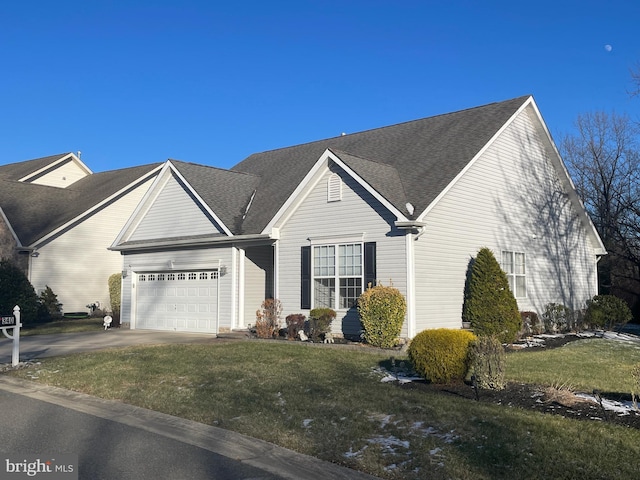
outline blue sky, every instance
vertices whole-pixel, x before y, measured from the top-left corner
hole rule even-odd
[[[0,10],[0,41],[2,61],[0,80],[0,165],[70,151],[82,151],[82,160],[95,172],[172,159],[228,168],[254,153],[472,107],[532,93],[554,138],[571,132],[576,115],[596,110],[626,112],[636,119],[640,110],[640,98],[630,98],[631,78],[628,70],[640,61],[640,2],[620,1],[414,1],[410,0],[242,1],[37,1],[1,3]]]

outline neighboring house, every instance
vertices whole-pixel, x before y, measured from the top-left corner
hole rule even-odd
[[[58,297],[65,311],[87,311],[86,305],[97,302],[104,308],[109,308],[108,276],[122,271],[122,262],[119,255],[107,249],[151,184],[160,169],[161,163],[98,173],[94,173],[73,153],[58,155],[0,166],[0,256],[11,259],[24,270],[38,294],[48,285]]]
[[[597,292],[596,264],[605,249],[574,188],[532,96],[527,96],[475,108],[253,155],[229,170],[169,160],[111,247],[124,255],[122,319],[137,328],[218,333],[251,325],[263,299],[274,296],[282,301],[284,314],[308,313],[312,307],[329,306],[339,313],[333,325],[334,333],[358,334],[360,326],[354,303],[369,283],[393,284],[406,296],[409,311],[401,335],[411,338],[426,328],[460,328],[465,282],[471,260],[482,246],[491,248],[507,273],[520,309],[541,312],[546,303],[555,302],[579,309]]]

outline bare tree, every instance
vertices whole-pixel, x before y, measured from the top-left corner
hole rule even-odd
[[[600,279],[602,293],[634,290],[634,296],[640,295],[640,280],[637,272],[640,267],[640,175],[639,126],[626,115],[610,114],[597,112],[580,115],[575,123],[577,132],[562,139],[560,149],[576,187],[609,253],[602,262]],[[629,300],[629,293],[624,295]]]
[[[637,62],[635,66],[630,71],[633,87],[629,93],[631,96],[635,96],[640,95],[640,62]]]

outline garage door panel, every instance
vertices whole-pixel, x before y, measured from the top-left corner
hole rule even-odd
[[[138,274],[136,305],[136,315],[135,328],[204,332],[215,332],[217,324],[217,316],[218,274],[215,270],[206,272],[171,272],[147,274],[143,273]]]

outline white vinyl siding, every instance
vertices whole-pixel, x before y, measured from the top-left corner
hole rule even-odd
[[[280,225],[279,256],[279,298],[282,302],[285,316],[291,313],[303,313],[308,316],[309,312],[301,310],[301,246],[308,246],[311,238],[328,237],[347,237],[360,236],[363,242],[376,242],[377,257],[377,278],[386,285],[392,284],[406,295],[406,264],[404,235],[393,227],[396,218],[360,185],[333,165],[333,172],[327,169],[319,173],[306,196],[284,225]],[[360,327],[356,309],[338,309],[338,316],[331,325],[334,333],[357,334]],[[342,179],[342,202],[327,202],[327,181],[332,172],[339,174]],[[402,335],[407,335],[405,324]],[[336,245],[344,242],[334,241]],[[348,239],[345,243],[354,243]]]
[[[584,308],[584,301],[595,294],[596,274],[594,249],[584,226],[578,217],[550,160],[553,153],[543,141],[543,133],[530,107],[517,117],[423,219],[428,225],[425,232],[415,244],[417,332],[429,328],[460,328],[465,280],[470,262],[481,247],[490,247],[499,262],[501,250],[526,252],[527,284],[527,297],[518,299],[519,309],[542,312],[545,304],[550,302],[561,303],[572,308]]]
[[[141,219],[128,239],[130,241],[167,238],[220,233],[213,221],[197,204],[181,184],[172,176],[168,180]]]
[[[121,253],[108,250],[118,232],[120,231],[150,185],[153,180],[149,180],[112,204],[107,206],[70,230],[38,249],[38,257],[31,257],[32,263],[30,277],[31,282],[38,293],[48,285],[58,297],[65,312],[87,311],[86,305],[99,301],[102,308],[110,308],[110,301],[108,287],[108,279],[110,275],[121,272],[123,264]]]
[[[39,177],[32,181],[27,180],[27,182],[40,185],[44,185],[62,188],[66,188],[68,186],[85,177],[90,174],[86,170],[72,160],[63,164],[51,171]]]

